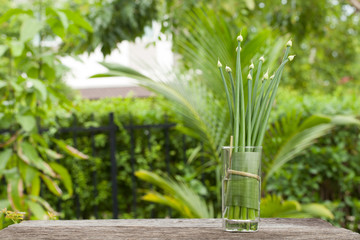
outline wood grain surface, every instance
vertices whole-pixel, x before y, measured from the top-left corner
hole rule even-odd
[[[360,234],[355,233],[345,229],[335,227],[325,221],[318,219],[290,219],[270,218],[268,219],[261,219],[259,232],[253,233],[234,233],[224,232],[221,226],[221,219],[146,219],[100,220],[66,220],[44,221],[25,221],[19,224],[13,225],[0,231],[0,239],[23,239],[30,240],[34,239],[38,240],[49,239],[59,240],[72,239],[80,240],[85,239],[98,239],[102,240],[109,239],[250,239],[312,239],[360,239]]]

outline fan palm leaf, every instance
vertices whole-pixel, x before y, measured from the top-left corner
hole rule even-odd
[[[276,149],[274,154],[268,153],[269,158],[265,161],[264,166],[265,177],[262,186],[265,190],[267,180],[285,164],[301,154],[319,138],[324,136],[337,126],[342,125],[356,125],[360,126],[360,121],[352,116],[335,116],[313,115],[302,121],[302,115],[295,112],[290,112],[271,125],[269,130],[266,144],[269,144],[270,148],[268,149]]]
[[[185,68],[189,67],[191,71],[185,70],[186,74],[177,73],[173,71],[165,73],[156,72],[150,77],[134,70],[118,64],[102,63],[109,71],[103,74],[98,74],[92,77],[112,77],[116,76],[129,77],[137,80],[139,84],[164,97],[170,101],[176,114],[180,117],[183,132],[196,138],[204,143],[204,147],[213,157],[210,161],[218,164],[221,147],[225,145],[230,136],[229,113],[224,106],[226,99],[224,92],[224,87],[218,77],[218,70],[216,66],[216,59],[220,58],[225,62],[232,64],[235,57],[235,48],[234,41],[237,30],[216,15],[213,11],[200,8],[189,11],[184,19],[187,31],[177,36],[174,46],[182,55],[182,62],[186,63]],[[283,46],[285,41],[281,38],[277,39],[275,45],[274,34],[268,28],[259,32],[246,42],[242,55],[243,62],[250,62],[252,57],[257,57],[256,53],[270,53],[268,65],[275,62],[280,53],[279,45]],[[196,74],[190,72],[201,72]]]
[[[177,182],[169,178],[166,179],[154,173],[145,170],[141,170],[134,173],[139,178],[156,186],[163,190],[164,194],[158,193],[160,192],[150,191],[141,199],[148,201],[166,205],[178,211],[183,217],[192,218],[212,218],[213,214],[212,207],[208,207],[204,200],[188,186],[184,182],[178,181]]]
[[[324,205],[315,203],[304,204],[300,204],[299,202],[293,200],[289,200],[285,201],[280,197],[275,195],[269,195],[264,198],[262,198],[261,203],[261,217],[266,218],[278,218],[276,217],[285,218],[305,218],[320,217],[330,219],[334,219],[334,215]]]

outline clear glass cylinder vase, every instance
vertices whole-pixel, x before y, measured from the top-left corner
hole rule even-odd
[[[222,163],[222,209],[223,227],[225,231],[240,232],[257,232],[260,218],[261,183],[261,164],[262,146],[255,147],[247,146],[245,147],[223,147],[221,155]]]

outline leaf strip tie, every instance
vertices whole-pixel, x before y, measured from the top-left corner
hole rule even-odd
[[[256,180],[260,181],[260,177],[258,175],[246,172],[240,171],[229,169],[227,170],[228,174],[232,174],[239,175],[243,176],[258,179]]]

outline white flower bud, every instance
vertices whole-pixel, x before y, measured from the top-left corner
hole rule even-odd
[[[252,80],[252,77],[250,73],[249,73],[247,77],[248,80]]]
[[[227,71],[225,72],[231,72],[232,71],[230,67],[226,66],[225,70]]]
[[[236,47],[236,53],[238,51],[238,47]],[[241,46],[240,48],[240,52],[242,50]]]
[[[264,56],[262,56],[258,59],[263,62],[265,61]]]
[[[242,42],[243,40],[243,38],[241,34],[237,37],[237,41]]]
[[[295,55],[291,55],[288,57],[289,61],[292,61],[294,59]]]
[[[273,74],[270,78],[270,80],[274,79],[275,75]]]
[[[249,69],[254,69],[254,64],[252,62],[251,65],[250,64]]]
[[[267,80],[269,78],[268,71],[264,74],[263,78]]]
[[[220,61],[218,60],[217,66],[220,68],[221,66],[222,68],[222,65]]]
[[[286,46],[288,47],[292,47],[292,43],[291,39],[287,42]]]

